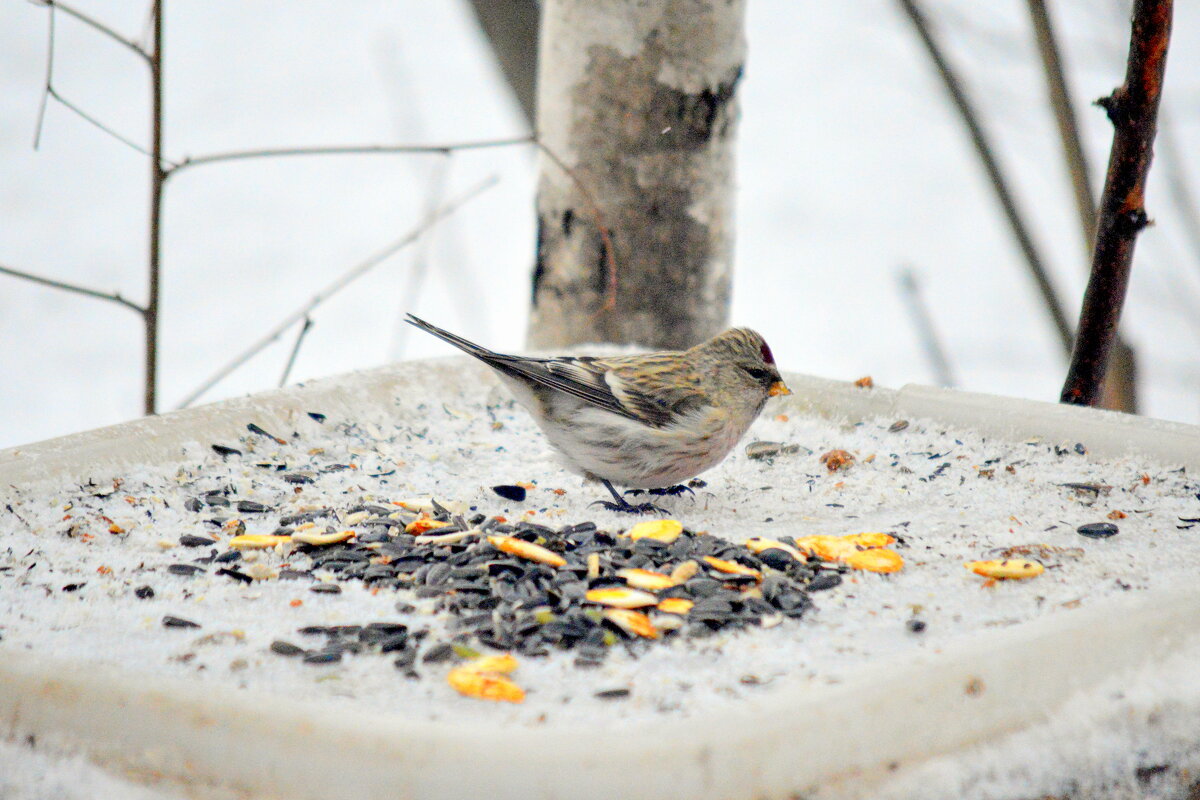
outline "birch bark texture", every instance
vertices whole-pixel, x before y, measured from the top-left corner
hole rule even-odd
[[[538,237],[529,339],[530,347],[554,348],[589,342],[631,343],[653,348],[684,349],[717,334],[727,326],[733,254],[734,152],[738,89],[745,57],[745,0],[543,0],[539,58],[538,137],[542,147],[538,193]]]

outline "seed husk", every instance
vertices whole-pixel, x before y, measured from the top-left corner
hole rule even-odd
[[[623,578],[628,586],[638,589],[650,591],[658,591],[675,585],[679,582],[667,574],[645,569],[621,569],[616,572],[617,576]]]
[[[903,558],[895,551],[885,548],[874,548],[856,552],[846,557],[843,561],[846,565],[854,569],[880,573],[891,573],[896,572],[903,568]]]
[[[714,569],[722,573],[736,575],[743,575],[753,577],[761,581],[761,571],[750,568],[731,560],[721,559],[711,556],[703,556],[702,560]]]
[[[799,561],[805,561],[806,559],[803,553],[797,548],[780,541],[758,537],[754,537],[745,541],[745,546],[753,553],[757,555],[769,549],[776,549],[787,553],[795,559]]]
[[[448,684],[461,694],[469,697],[504,702],[521,703],[525,698],[525,693],[521,688],[505,675],[495,672],[480,672],[465,665],[452,669],[447,675]]]
[[[604,613],[604,618],[615,625],[623,631],[629,634],[651,639],[659,639],[659,631],[647,615],[638,611],[622,608],[609,608]]]
[[[1044,573],[1044,567],[1040,562],[1033,560],[1005,559],[1001,560],[979,561],[969,562],[963,565],[976,574],[989,578],[1005,580],[1034,578]]]
[[[487,537],[488,542],[498,550],[528,560],[548,565],[557,568],[565,566],[567,562],[563,557],[539,545],[510,536],[493,535]]]
[[[681,615],[686,614],[694,607],[694,601],[684,598],[666,598],[659,602],[657,606],[658,610],[665,613]]]
[[[632,540],[650,539],[668,544],[673,542],[683,533],[683,525],[679,521],[670,519],[653,520],[637,523],[628,530],[625,535]]]
[[[292,541],[292,537],[288,535],[252,534],[244,534],[231,538],[228,542],[229,547],[241,550],[264,549],[272,548],[280,544],[285,544]]]
[[[316,546],[322,546],[344,542],[356,535],[352,530],[344,530],[335,532],[323,533],[317,532],[315,527],[302,530],[298,529],[289,536],[292,542]]]
[[[631,609],[657,605],[659,599],[654,595],[646,591],[625,587],[611,587],[588,590],[584,598],[589,602],[616,608]]]

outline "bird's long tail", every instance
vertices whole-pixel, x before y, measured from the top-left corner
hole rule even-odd
[[[495,358],[498,354],[427,322],[408,312],[406,322],[447,342],[473,356],[489,361]]]

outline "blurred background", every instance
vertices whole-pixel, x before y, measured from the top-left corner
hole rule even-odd
[[[870,374],[878,385],[951,382],[962,389],[1054,401],[1062,384],[1067,362],[961,122],[910,24],[894,0],[823,4],[752,0],[738,146],[737,235],[732,322],[762,331],[785,369],[849,381]],[[429,209],[495,176],[497,184],[316,310],[289,377],[292,382],[413,358],[450,355],[450,348],[401,324],[407,310],[500,350],[520,350],[525,341],[535,240],[536,152],[520,145],[439,155],[360,155],[238,161],[195,167],[170,178],[164,208],[159,408],[173,409],[222,366],[345,271],[419,225]],[[468,4],[457,0],[238,2],[169,0],[165,18],[165,154],[173,159],[235,149],[350,144],[447,143],[523,136],[529,129]],[[0,0],[0,265],[141,300],[145,295],[148,158],[51,100],[37,151],[32,147],[47,71],[48,9],[26,0]],[[1139,237],[1122,330],[1137,352],[1140,412],[1167,419],[1200,422],[1200,222],[1187,200],[1200,174],[1200,8],[1178,4],[1147,204],[1154,225]],[[924,6],[979,110],[1074,324],[1089,265],[1025,1],[930,0]],[[141,414],[143,327],[139,316],[120,306],[0,275],[0,446],[17,445],[125,420]],[[149,142],[150,94],[148,71],[131,52],[58,11],[52,84],[61,96],[139,145]],[[1122,83],[1129,34],[1128,3],[1106,0],[1058,0],[1051,4],[1098,196],[1112,128],[1092,102]],[[289,359],[298,325],[199,398],[198,403],[275,387]],[[74,0],[72,4],[133,40],[145,41],[149,17],[145,0]],[[899,276],[910,269],[951,371],[939,373],[921,336]]]

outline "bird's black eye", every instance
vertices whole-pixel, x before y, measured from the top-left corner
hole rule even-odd
[[[769,385],[777,380],[775,374],[769,370],[756,367],[742,367],[742,369],[752,377],[756,381],[765,385]]]

